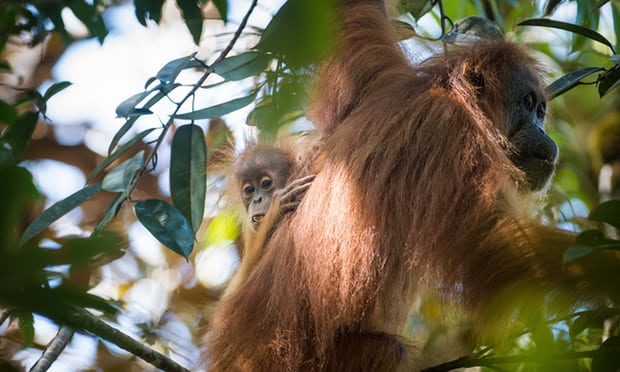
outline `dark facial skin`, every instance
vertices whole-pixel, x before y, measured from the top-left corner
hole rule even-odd
[[[254,155],[250,160],[243,163],[238,172],[238,178],[240,185],[242,199],[244,206],[248,213],[248,217],[253,228],[256,230],[273,202],[274,192],[285,187],[290,171],[291,165],[286,157],[280,153],[275,151],[264,151]]]
[[[524,187],[533,191],[541,190],[548,184],[554,172],[559,153],[557,144],[545,133],[544,124],[546,113],[546,100],[538,85],[532,82],[526,70],[516,71],[513,81],[515,85],[512,92],[508,120],[509,124],[507,136],[513,146],[513,150],[509,155],[514,164],[524,172],[526,177]]]

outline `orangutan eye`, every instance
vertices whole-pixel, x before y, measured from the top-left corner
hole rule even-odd
[[[270,189],[273,183],[271,178],[266,176],[262,178],[261,181],[260,185],[262,189]]]
[[[254,193],[255,191],[254,187],[250,184],[247,184],[243,186],[243,192],[245,196],[250,195]]]

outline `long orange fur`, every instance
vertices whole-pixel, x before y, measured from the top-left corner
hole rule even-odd
[[[608,279],[587,276],[589,271],[582,267],[562,268],[562,254],[575,237],[542,225],[523,216],[515,203],[527,199],[517,187],[522,174],[508,159],[507,114],[512,97],[505,86],[515,80],[542,89],[537,64],[520,47],[506,42],[484,42],[461,49],[453,49],[427,63],[412,67],[395,44],[396,39],[379,1],[347,1],[341,7],[339,41],[332,57],[320,69],[310,115],[325,137],[316,157],[309,160],[316,178],[295,213],[285,217],[266,244],[264,254],[246,281],[220,304],[207,337],[206,362],[210,371],[375,371],[416,370],[420,365],[407,341],[401,337],[411,303],[421,287],[440,288],[444,296],[470,310],[472,314],[484,316],[506,291],[524,289],[581,298]],[[468,78],[474,73],[483,77],[486,91],[481,97]]]

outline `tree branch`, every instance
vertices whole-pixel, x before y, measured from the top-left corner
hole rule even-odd
[[[515,355],[517,356],[481,358],[466,356],[422,370],[422,372],[441,372],[448,371],[460,368],[477,367],[490,367],[502,364],[529,363],[541,363],[559,360],[567,360],[574,359],[591,358],[603,356],[616,356],[620,351],[620,347],[611,347],[607,348],[588,351],[576,351],[563,353],[547,354]]]
[[[42,355],[33,366],[30,370],[30,372],[44,372],[48,370],[53,363],[57,360],[59,356],[73,337],[74,331],[72,328],[62,325],[57,334],[48,345]]]

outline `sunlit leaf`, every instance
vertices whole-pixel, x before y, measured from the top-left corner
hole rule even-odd
[[[163,82],[173,82],[177,77],[183,69],[192,68],[201,66],[199,62],[193,59],[197,52],[191,53],[191,55],[176,59],[169,62],[161,68],[159,72],[157,73],[156,78]]]
[[[95,184],[86,187],[76,192],[64,199],[55,203],[44,211],[26,228],[20,240],[20,245],[24,245],[28,241],[46,228],[52,223],[90,198],[101,190],[101,184]]]
[[[620,200],[613,200],[602,203],[594,209],[591,212],[588,218],[597,221],[606,223],[620,229]]]
[[[210,222],[205,234],[206,236],[205,242],[206,246],[213,246],[222,241],[233,241],[238,238],[240,231],[240,224],[235,214],[230,211],[224,211],[213,218]]]
[[[152,128],[141,132],[125,143],[113,152],[94,168],[88,176],[88,180],[90,180],[114,161],[121,155],[135,144],[141,140],[145,137],[150,133],[156,129]]]
[[[161,200],[151,199],[139,201],[135,204],[135,212],[138,219],[151,233],[151,234],[165,246],[187,259],[193,248],[194,241],[194,237],[192,229],[189,223],[180,211],[173,206]]]
[[[589,67],[574,71],[563,76],[552,83],[546,89],[551,99],[556,97],[564,93],[579,84],[582,79],[596,72],[604,70],[603,68],[597,67]]]
[[[67,81],[62,81],[64,82],[59,82],[54,84],[47,89],[43,95],[43,100],[47,102],[50,98],[56,94],[72,85],[72,83]]]
[[[255,52],[248,52],[235,56],[229,57],[213,65],[212,67],[215,73],[216,73],[225,79],[231,81],[241,80],[258,74],[265,70],[269,61],[268,57],[261,53]]]
[[[256,92],[245,97],[234,99],[230,101],[203,109],[191,112],[176,115],[175,118],[180,119],[192,120],[209,119],[219,117],[237,110],[250,104],[256,99]]]
[[[120,164],[120,165],[109,172],[102,181],[102,189],[113,192],[123,192],[128,193],[134,181],[136,171],[140,169],[144,164],[144,150],[140,150],[136,155]]]
[[[603,36],[597,32],[587,28],[573,24],[559,21],[552,20],[548,19],[539,18],[537,19],[530,19],[522,22],[517,25],[524,26],[537,26],[560,29],[581,35],[593,40],[597,41],[609,47],[613,53],[614,49],[610,41]]]
[[[206,192],[206,145],[203,131],[198,125],[183,125],[178,128],[174,136],[171,147],[170,178],[170,188],[171,196],[174,206],[180,210],[190,223],[195,233],[202,222]]]

